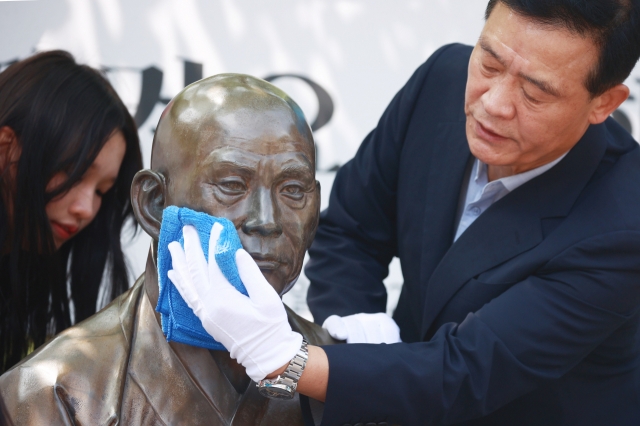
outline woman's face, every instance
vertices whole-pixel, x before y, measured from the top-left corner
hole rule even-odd
[[[46,205],[46,213],[51,227],[56,249],[83,229],[94,219],[100,208],[103,196],[115,183],[126,149],[126,144],[122,131],[116,131],[105,144],[93,163],[80,180],[67,192],[55,198]],[[55,175],[49,182],[46,189],[50,191],[66,181],[66,174],[62,172]]]

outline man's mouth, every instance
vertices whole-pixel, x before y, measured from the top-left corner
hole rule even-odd
[[[78,226],[74,225],[67,224],[63,224],[55,221],[50,221],[51,226],[54,233],[60,238],[66,240],[72,237],[78,230]]]
[[[477,136],[484,140],[491,142],[501,142],[508,138],[498,133],[494,130],[487,126],[482,124],[480,121],[476,120],[476,129],[475,129]]]

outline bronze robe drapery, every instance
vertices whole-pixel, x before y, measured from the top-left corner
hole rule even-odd
[[[298,397],[288,401],[268,399],[260,395],[254,383],[250,382],[244,392],[237,392],[207,349],[166,341],[150,301],[144,289],[144,278],[140,277],[132,288],[96,315],[61,333],[0,378],[0,395],[6,421],[18,425],[42,425],[46,424],[87,425],[303,425]],[[314,345],[335,343],[322,328],[303,319],[287,308],[289,321],[293,329],[300,332]]]

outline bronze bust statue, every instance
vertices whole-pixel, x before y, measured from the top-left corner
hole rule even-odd
[[[158,297],[156,251],[163,209],[172,204],[230,219],[235,225],[243,245],[256,261],[270,284],[282,295],[293,285],[301,270],[304,255],[313,238],[319,217],[320,187],[315,178],[315,150],[312,134],[299,107],[283,92],[267,82],[246,75],[224,74],[202,80],[187,87],[171,101],[162,115],[154,138],[151,169],[140,171],[135,177],[131,193],[136,216],[143,229],[154,238],[145,271],[131,289],[94,316],[62,333],[0,377],[0,401],[4,406],[6,420],[18,425],[63,424],[111,425],[122,424],[292,425],[303,424],[299,400],[271,400],[261,396],[245,372],[225,351],[214,351],[165,340],[161,330],[159,314],[154,310]],[[325,330],[287,310],[290,325],[315,345],[336,343]]]

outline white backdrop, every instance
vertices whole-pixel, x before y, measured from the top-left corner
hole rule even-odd
[[[197,0],[52,0],[12,1],[0,0],[0,65],[23,58],[37,50],[64,49],[74,54],[79,62],[103,69],[133,114],[138,110],[145,76],[154,75],[159,90],[151,91],[155,96],[140,128],[145,167],[148,163],[153,132],[166,99],[170,99],[194,76],[207,76],[225,72],[240,72],[262,77],[277,74],[297,74],[307,77],[325,89],[333,99],[334,113],[330,121],[315,133],[319,151],[319,178],[323,185],[324,207],[333,178],[332,170],[352,157],[364,136],[372,129],[387,104],[416,68],[439,46],[453,42],[474,44],[482,28],[485,0]],[[311,122],[318,113],[318,102],[312,88],[298,79],[282,78],[275,81],[299,103]],[[640,73],[637,67],[628,82],[634,96],[620,108],[637,139],[640,133]],[[132,241],[125,238],[132,276],[137,276],[144,268],[149,238],[143,235]],[[285,299],[299,312],[308,316],[304,301],[307,281],[304,277]],[[399,265],[395,260],[386,283],[390,291],[389,309],[393,309],[402,280]]]

